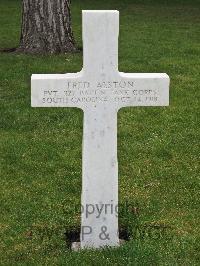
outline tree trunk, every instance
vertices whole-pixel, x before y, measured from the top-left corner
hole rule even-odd
[[[71,0],[22,0],[22,22],[20,44],[18,50],[23,52],[32,53],[59,53],[76,51],[75,43],[72,31],[71,24],[70,4]]]

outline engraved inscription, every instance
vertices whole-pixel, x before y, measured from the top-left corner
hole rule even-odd
[[[70,81],[66,83],[66,88],[57,90],[44,90],[43,95],[42,102],[50,104],[57,104],[61,103],[63,104],[74,103],[72,104],[81,103],[107,103],[105,102],[114,103],[127,103],[130,101],[133,103],[141,102],[145,103],[146,102],[158,102],[158,94],[157,90],[149,89],[148,88],[144,89],[138,89],[133,81],[110,81],[104,82],[97,81],[94,85],[87,81],[75,82]]]

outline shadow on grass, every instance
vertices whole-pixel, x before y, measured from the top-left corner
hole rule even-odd
[[[70,229],[66,229],[65,234],[64,232],[65,237],[65,241],[66,241],[67,248],[71,250],[72,244],[74,242],[80,242],[80,228],[72,228]],[[119,239],[125,241],[129,241],[131,237],[131,235],[128,230],[124,227],[120,227],[119,230]]]

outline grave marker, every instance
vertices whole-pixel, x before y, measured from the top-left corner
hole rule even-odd
[[[81,108],[84,112],[82,179],[82,206],[81,229],[81,248],[109,246],[119,246],[117,209],[118,203],[118,172],[117,149],[117,113],[120,108],[130,106],[165,106],[169,105],[169,78],[167,74],[160,73],[156,74],[151,73],[129,74],[118,72],[118,44],[119,22],[119,15],[118,11],[83,11],[83,68],[81,72],[68,74],[52,74],[46,75],[40,74],[32,75],[31,84],[31,101],[32,107],[76,107]]]

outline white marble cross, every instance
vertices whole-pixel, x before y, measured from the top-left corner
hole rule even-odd
[[[119,23],[119,11],[83,11],[83,68],[80,73],[60,74],[40,74],[32,75],[31,84],[32,89],[31,96],[31,101],[32,107],[76,107],[81,108],[84,112],[83,148],[82,161],[82,207],[81,230],[81,248],[88,248],[92,247],[96,248],[104,246],[119,246],[117,209],[118,203],[118,172],[117,149],[117,113],[120,108],[130,106],[167,106],[169,103],[169,78],[167,74],[161,73],[154,74],[152,73],[126,74],[118,71],[118,45]]]

